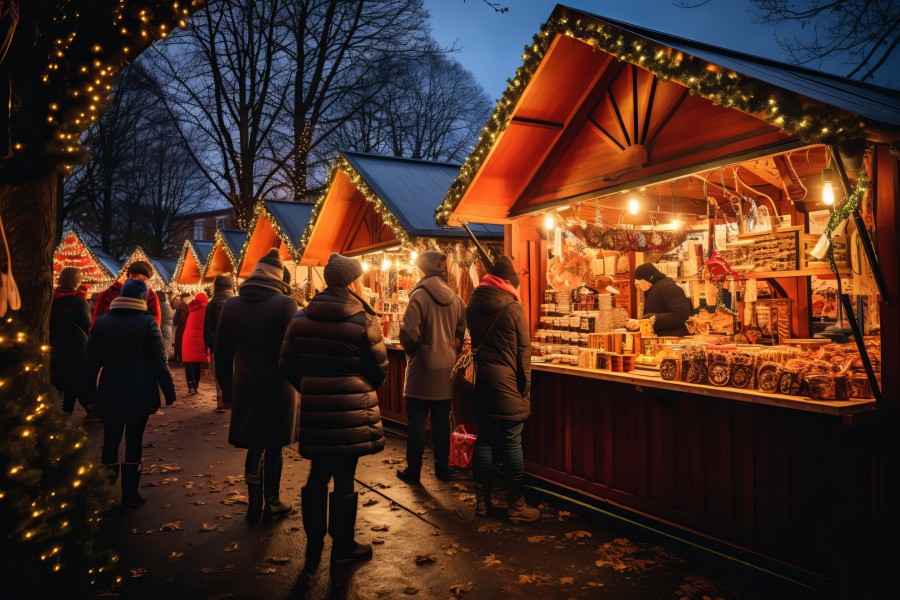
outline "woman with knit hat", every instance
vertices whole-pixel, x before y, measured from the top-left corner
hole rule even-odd
[[[530,416],[531,347],[530,334],[518,290],[520,279],[510,258],[505,256],[497,260],[471,296],[466,315],[478,369],[476,383],[472,396],[477,416],[478,434],[474,449],[473,468],[476,484],[476,515],[486,518],[492,511],[494,449],[502,453],[504,475],[507,494],[507,519],[514,524],[537,521],[541,511],[525,504],[524,461],[522,447],[522,434],[525,422]]]
[[[332,539],[331,561],[333,565],[369,559],[372,554],[371,546],[356,542],[354,534],[358,498],[353,486],[359,457],[383,451],[385,443],[376,390],[386,378],[388,363],[380,322],[374,311],[362,298],[362,265],[355,259],[332,253],[323,271],[327,288],[314,296],[308,305],[294,316],[287,331],[281,353],[280,370],[302,396],[300,426],[300,453],[312,461],[309,477],[302,491],[302,517],[307,539],[306,555],[307,567],[317,564],[324,545],[326,530]],[[328,484],[333,477],[335,489],[328,500]]]
[[[78,393],[78,387],[84,353],[90,328],[91,314],[87,303],[78,290],[82,277],[82,270],[76,267],[64,267],[60,273],[57,287],[53,291],[50,315],[49,338],[51,348],[50,361],[51,382],[63,395],[63,411],[69,414],[73,412]]]
[[[651,319],[656,336],[684,336],[689,334],[685,322],[692,314],[692,306],[684,292],[672,279],[667,277],[653,264],[648,262],[636,267],[634,273],[635,286],[645,293],[643,314],[642,319]],[[639,321],[631,318],[626,324],[626,328],[633,331],[639,328]]]
[[[142,461],[142,440],[148,417],[160,408],[158,387],[162,389],[167,405],[171,405],[176,399],[173,381],[168,368],[161,333],[153,315],[149,313],[146,301],[148,290],[147,283],[139,279],[128,279],[122,285],[116,298],[112,300],[108,311],[94,322],[86,350],[82,386],[86,400],[96,404],[96,413],[103,420],[104,434],[101,458],[109,473],[111,481],[115,482],[119,474],[119,447],[124,435],[125,443],[125,461],[121,464],[122,506],[126,508],[141,504],[145,501],[138,493]]]
[[[296,302],[289,296],[290,288],[284,280],[286,274],[277,249],[272,249],[256,263],[252,273],[239,288],[238,295],[226,300],[222,308],[215,335],[214,348],[216,378],[222,389],[223,402],[232,406],[229,436],[229,443],[239,448],[246,448],[245,478],[248,488],[247,522],[254,523],[262,516],[273,517],[291,513],[292,505],[280,501],[280,486],[282,470],[282,448],[296,440],[297,397],[291,386],[278,371],[279,354],[286,329],[297,308]]]

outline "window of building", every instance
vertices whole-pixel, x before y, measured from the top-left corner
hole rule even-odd
[[[227,217],[223,216],[219,216],[221,217],[216,217],[216,229],[220,229],[219,230],[223,229],[227,227]]]
[[[196,240],[205,240],[205,234],[204,219],[195,219],[194,222],[194,231],[193,238]]]

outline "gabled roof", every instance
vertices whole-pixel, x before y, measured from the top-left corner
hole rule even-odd
[[[288,239],[283,241],[287,242],[291,248],[299,248],[301,239],[306,228],[315,204],[289,201],[267,200],[264,203],[265,208],[280,228]]]
[[[152,262],[157,272],[166,284],[170,283],[177,264],[177,259],[159,258],[152,258]]]
[[[198,257],[201,267],[205,265],[208,260],[209,256],[214,244],[214,241],[200,241],[192,240],[190,241]]]
[[[121,267],[121,262],[117,260],[105,252],[98,246],[91,246],[90,249],[107,270],[108,269],[113,277],[118,273]]]
[[[459,173],[460,164],[437,162],[353,152],[340,152],[391,212],[411,237],[468,237],[462,227],[443,227],[436,224],[434,218],[434,208],[443,200],[451,184]],[[503,238],[503,226],[472,223],[469,228],[480,238]]]
[[[248,235],[248,232],[243,230],[229,229],[221,229],[219,231],[235,259],[239,261],[243,247]]]

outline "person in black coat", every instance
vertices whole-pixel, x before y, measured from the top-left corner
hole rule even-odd
[[[96,414],[103,420],[104,434],[101,460],[109,471],[111,481],[115,482],[119,472],[119,447],[124,433],[125,441],[125,461],[121,464],[122,506],[127,508],[143,503],[144,499],[138,494],[141,466],[143,433],[149,416],[157,411],[160,405],[158,387],[162,389],[167,406],[175,402],[176,398],[172,376],[168,368],[165,350],[160,330],[153,315],[148,313],[146,300],[148,289],[146,282],[138,279],[128,279],[122,285],[119,296],[112,301],[109,311],[95,320],[86,349],[83,382],[84,396],[96,405]]]
[[[477,378],[472,397],[477,415],[478,435],[474,448],[473,467],[476,483],[476,515],[487,516],[491,511],[491,499],[493,484],[493,448],[499,448],[503,455],[504,475],[508,498],[507,519],[514,523],[532,522],[540,518],[540,511],[527,505],[524,498],[524,461],[522,447],[522,434],[524,423],[530,416],[531,352],[530,333],[518,292],[519,278],[509,257],[503,257],[497,261],[472,294],[466,313],[477,370]]]
[[[223,306],[214,341],[216,378],[223,391],[223,402],[232,406],[229,436],[229,443],[239,448],[246,448],[245,477],[248,488],[248,508],[246,519],[253,524],[262,516],[272,517],[291,513],[292,505],[280,501],[280,486],[283,462],[282,451],[284,446],[296,441],[296,422],[298,407],[296,393],[278,370],[281,344],[290,321],[297,309],[296,302],[287,295],[291,290],[283,280],[284,269],[276,248],[258,261],[250,277],[240,286],[238,295],[227,300]]]
[[[303,522],[307,538],[307,566],[317,563],[324,545],[325,527],[333,540],[331,563],[336,564],[368,559],[372,554],[371,546],[357,543],[354,536],[358,497],[354,490],[354,476],[359,457],[383,451],[385,443],[376,389],[386,378],[388,362],[379,319],[369,305],[360,298],[362,267],[359,261],[332,253],[324,270],[327,288],[313,297],[309,304],[295,315],[287,331],[281,353],[280,370],[301,394],[300,453],[312,461],[308,481],[302,490]],[[334,487],[328,511],[328,483],[334,477]]]
[[[63,411],[69,414],[73,412],[78,393],[82,365],[90,327],[91,315],[88,304],[78,291],[82,276],[81,269],[74,267],[64,267],[60,274],[57,287],[53,292],[50,315],[49,329],[51,382],[63,395]]]
[[[210,361],[210,372],[215,380],[215,336],[220,315],[226,301],[234,296],[232,275],[227,273],[223,273],[216,276],[213,287],[213,296],[208,305],[205,313],[203,333],[205,345],[209,351]],[[216,407],[215,412],[220,413],[225,412],[221,385],[216,379]]]
[[[642,319],[650,319],[653,323],[654,332],[658,336],[685,336],[689,333],[684,323],[692,314],[692,305],[681,288],[672,279],[667,277],[651,263],[644,263],[635,268],[634,275],[635,285],[645,293],[643,314]],[[639,326],[638,320],[632,319],[625,325],[628,330],[637,330]]]

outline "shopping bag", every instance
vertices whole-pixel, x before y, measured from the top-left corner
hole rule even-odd
[[[469,468],[471,464],[474,452],[474,447],[477,436],[477,426],[473,424],[467,425],[458,425],[450,435],[450,446],[449,465],[458,468]]]

